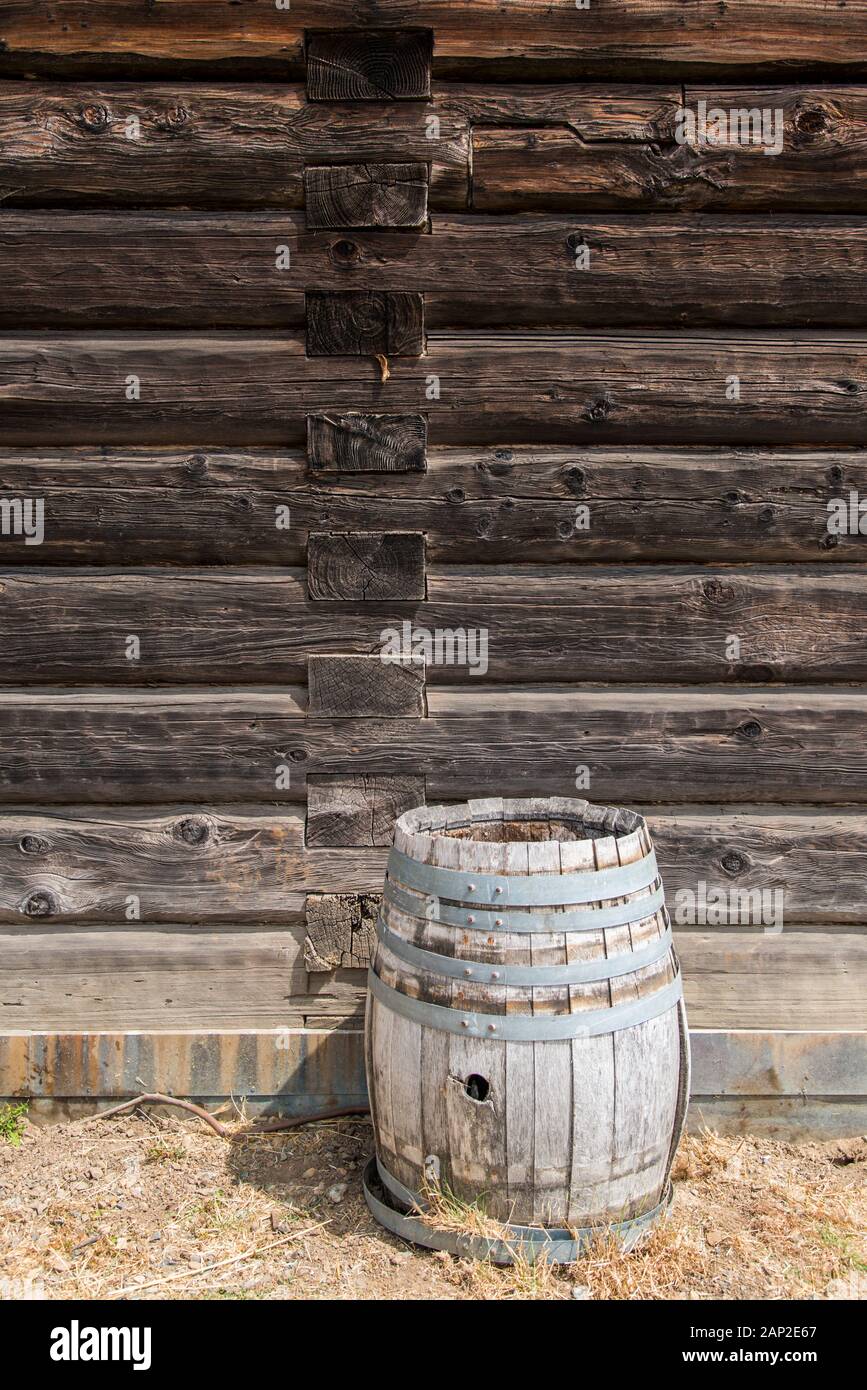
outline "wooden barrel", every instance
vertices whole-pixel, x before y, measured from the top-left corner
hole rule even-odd
[[[689,1052],[679,971],[652,844],[644,818],[631,811],[556,798],[524,801],[492,800],[414,810],[399,818],[388,864],[366,1017],[366,1059],[380,1181],[391,1206],[423,1201],[432,1180],[512,1227],[552,1227],[562,1238],[615,1225],[629,1230],[667,1208],[671,1162],[682,1130],[688,1091]]]

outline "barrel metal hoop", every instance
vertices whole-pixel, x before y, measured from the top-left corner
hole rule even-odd
[[[619,898],[652,885],[658,877],[656,857],[653,851],[640,860],[620,866],[583,873],[561,874],[480,874],[470,870],[456,871],[419,862],[393,847],[388,860],[388,875],[407,887],[456,902],[542,906],[559,906]]]
[[[471,979],[475,982],[511,986],[531,986],[570,985],[604,980],[621,976],[655,963],[667,954],[673,941],[670,927],[658,938],[642,949],[594,961],[543,967],[532,967],[457,959],[417,947],[391,931],[380,916],[377,926],[378,939],[393,955],[409,965],[436,975],[452,978]]]
[[[549,1041],[601,1035],[631,1027],[659,1016],[678,1003],[682,995],[682,981],[679,973],[672,982],[650,995],[605,1009],[554,1015],[489,1014],[464,1011],[413,998],[389,986],[370,969],[368,979],[369,992],[384,1006],[418,1024],[468,1037],[523,1041]]]
[[[484,931],[495,929],[521,934],[601,930],[630,924],[654,915],[664,906],[664,892],[661,885],[648,895],[608,907],[587,908],[554,912],[499,909],[487,904],[455,906],[444,903],[433,893],[422,898],[407,891],[398,883],[387,877],[384,886],[384,899],[403,913],[419,920]]]
[[[662,1201],[650,1211],[625,1221],[591,1227],[569,1229],[530,1227],[501,1222],[505,1234],[504,1240],[438,1229],[427,1224],[411,1210],[408,1214],[397,1210],[379,1198],[372,1189],[373,1180],[377,1175],[381,1184],[398,1201],[416,1211],[424,1211],[424,1200],[399,1183],[376,1158],[371,1158],[364,1172],[363,1181],[365,1200],[372,1214],[384,1227],[400,1237],[415,1244],[503,1264],[513,1264],[518,1257],[530,1260],[543,1259],[550,1263],[569,1263],[574,1261],[601,1235],[614,1235],[626,1249],[630,1249],[642,1235],[667,1214],[673,1195],[670,1183]]]

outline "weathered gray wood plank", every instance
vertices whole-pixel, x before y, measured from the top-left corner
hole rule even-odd
[[[612,690],[559,687],[530,690],[484,685],[461,689],[427,687],[428,716],[425,720],[369,717],[354,722],[305,713],[304,690],[14,690],[0,691],[0,721],[8,734],[0,748],[0,799],[7,804],[163,804],[168,786],[179,800],[256,804],[275,799],[275,770],[284,766],[306,775],[426,775],[429,803],[494,790],[507,795],[575,795],[575,766],[589,768],[593,798],[636,804],[681,800],[687,788],[696,802],[737,803],[771,799],[794,806],[867,802],[867,761],[859,731],[867,714],[867,698],[860,690],[837,687],[668,689],[659,693],[627,685]],[[290,780],[277,794],[289,801],[296,795]]]
[[[308,660],[309,716],[403,718],[421,717],[424,713],[425,687],[425,664],[413,660],[385,661],[378,656],[310,656]]]

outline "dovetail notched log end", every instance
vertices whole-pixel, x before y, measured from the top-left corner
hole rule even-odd
[[[355,30],[310,33],[307,38],[307,97],[315,101],[395,101],[424,99],[430,95],[433,36],[431,30]]]
[[[424,300],[421,294],[413,292],[344,291],[312,291],[305,295],[307,322],[307,356],[420,356],[424,351]]]
[[[317,472],[425,472],[427,465],[427,421],[423,415],[391,414],[369,414],[354,412],[330,412],[307,416],[307,458],[310,469]]]
[[[369,163],[354,165],[318,166],[304,168],[306,223],[308,229],[421,229],[427,225],[429,169],[427,164],[414,163]]]
[[[389,659],[379,654],[309,655],[308,660],[308,715],[347,718],[367,716],[390,718],[419,718],[424,716],[425,680],[425,666],[423,661],[410,658]]]
[[[422,533],[345,532],[341,533],[310,533],[308,541],[308,594],[311,599],[356,601],[421,600],[425,598],[425,564],[424,537]]]

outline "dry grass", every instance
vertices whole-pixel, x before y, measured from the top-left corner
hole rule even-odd
[[[151,1113],[38,1128],[24,1121],[18,1148],[0,1138],[0,1294],[6,1297],[103,1298],[144,1285],[141,1298],[357,1299],[522,1299],[599,1298],[858,1297],[867,1293],[864,1178],[867,1143],[799,1144],[707,1134],[685,1138],[677,1157],[673,1215],[629,1255],[602,1239],[578,1264],[563,1269],[527,1262],[508,1268],[408,1248],[375,1225],[362,1200],[359,1179],[373,1142],[368,1122],[352,1119],[270,1135],[244,1136],[240,1123],[229,1140],[220,1139],[196,1121]],[[500,1230],[479,1208],[469,1210],[445,1192],[435,1196],[433,1221],[491,1237]]]

